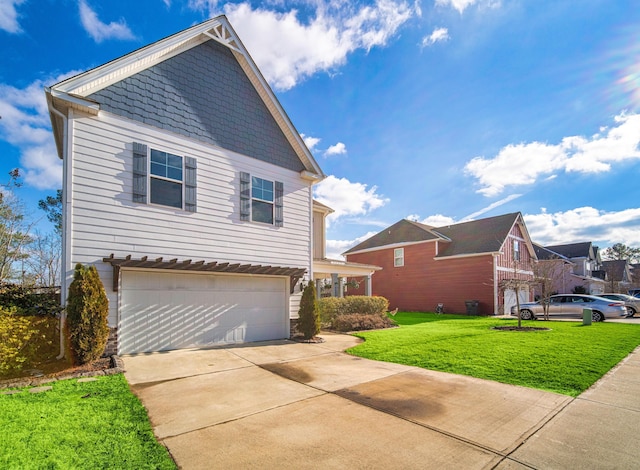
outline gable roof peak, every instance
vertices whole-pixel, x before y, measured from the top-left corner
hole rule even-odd
[[[64,80],[45,89],[55,139],[59,157],[63,159],[64,118],[68,113],[68,109],[72,108],[97,115],[99,105],[91,102],[87,97],[103,89],[208,41],[214,41],[228,48],[253,86],[304,167],[300,175],[316,182],[326,177],[260,71],[229,22],[225,15],[220,15],[138,49],[104,64]]]
[[[477,220],[467,221],[440,227],[434,227],[407,219],[403,219],[343,253],[344,255],[366,250],[394,245],[413,243],[423,241],[443,241],[445,245],[440,252],[439,257],[494,252],[501,251],[503,244],[514,225],[519,221],[524,225],[521,212],[511,213]],[[529,240],[525,227],[525,239]]]

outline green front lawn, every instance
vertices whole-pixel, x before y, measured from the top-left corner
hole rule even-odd
[[[123,375],[99,376],[95,382],[79,383],[74,379],[49,383],[54,389],[43,393],[33,394],[24,389],[20,393],[11,395],[0,395],[0,426],[2,437],[0,441],[0,468],[7,469],[107,469],[176,469],[175,465],[165,448],[156,441],[146,411],[140,402],[131,392]]]
[[[596,323],[585,327],[580,322],[544,321],[525,321],[522,326],[549,327],[552,331],[521,332],[493,330],[493,326],[517,325],[517,320],[422,313],[399,312],[394,318],[401,328],[357,333],[367,341],[346,352],[360,357],[415,366],[428,369],[465,375],[576,396],[588,388],[640,344],[640,326],[632,324]]]

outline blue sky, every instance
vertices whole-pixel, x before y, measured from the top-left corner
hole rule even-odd
[[[405,217],[437,226],[518,211],[522,212],[533,240],[546,245],[591,240],[602,248],[618,242],[640,247],[640,8],[635,0],[541,0],[326,1],[322,0],[235,2],[208,0],[0,0],[0,143],[2,175],[19,166],[25,179],[18,193],[34,217],[42,217],[36,203],[61,185],[61,163],[56,156],[42,87],[91,68],[219,14],[225,13],[328,177],[314,189],[317,199],[337,210],[328,221],[328,253],[333,256],[387,226]]]

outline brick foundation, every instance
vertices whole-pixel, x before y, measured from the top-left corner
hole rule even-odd
[[[117,327],[109,328],[109,335],[103,356],[104,357],[112,356],[117,354],[117,339],[118,341]]]
[[[299,318],[291,318],[290,321],[290,334],[289,336],[290,338],[295,336],[295,335],[299,333],[297,329],[298,319]]]

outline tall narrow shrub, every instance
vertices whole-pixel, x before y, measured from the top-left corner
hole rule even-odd
[[[109,334],[108,321],[108,301],[104,287],[95,266],[84,266],[78,263],[75,269],[74,278],[69,288],[67,304],[67,320],[66,324],[72,355],[76,364],[82,364],[96,360],[103,354]]]
[[[316,298],[316,292],[314,282],[310,282],[304,289],[300,305],[299,312],[298,329],[306,340],[311,339],[320,332],[320,312]]]

